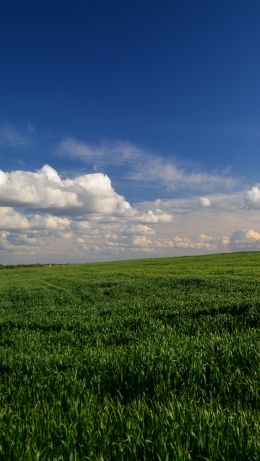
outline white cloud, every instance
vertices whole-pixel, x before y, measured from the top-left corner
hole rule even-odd
[[[147,234],[152,235],[150,234],[155,234],[155,231],[150,227],[146,225],[140,224],[136,224],[138,225],[135,225],[130,228],[132,232],[142,234]]]
[[[149,156],[142,164],[138,170],[134,171],[130,178],[145,182],[149,181],[153,182],[160,181],[166,185],[169,190],[189,190],[193,189],[199,191],[229,190],[233,188],[238,184],[237,180],[229,176],[223,174],[202,172],[189,172],[175,164],[158,156]]]
[[[209,191],[229,190],[235,187],[240,181],[223,173],[217,173],[197,171],[190,172],[178,165],[173,157],[169,160],[160,155],[146,150],[136,145],[129,142],[116,141],[114,142],[104,141],[97,144],[89,144],[78,140],[74,138],[66,138],[58,144],[56,150],[60,155],[76,159],[88,164],[99,166],[125,164],[125,175],[128,179],[144,183],[151,182],[156,184],[160,183],[170,190],[185,190]]]
[[[137,236],[133,238],[133,245],[136,246],[146,247],[147,246],[153,245],[153,241],[151,239],[144,235],[140,236]]]
[[[7,229],[24,229],[29,228],[29,222],[27,218],[22,214],[16,211],[9,207],[0,207],[0,230]]]
[[[30,228],[33,229],[40,229],[57,230],[62,231],[70,228],[71,222],[72,221],[66,218],[49,215],[42,215],[36,214],[29,222]]]
[[[232,239],[237,240],[251,240],[256,241],[260,240],[260,233],[254,230],[241,230],[233,233],[232,238]]]
[[[90,174],[63,179],[51,166],[45,165],[42,169],[35,171],[20,171],[6,172],[0,171],[0,213],[1,251],[9,255],[25,256],[29,258],[37,257],[41,260],[48,257],[52,260],[59,254],[65,258],[69,255],[79,259],[85,254],[103,254],[111,250],[114,255],[121,253],[126,255],[134,247],[141,247],[148,244],[156,233],[150,225],[158,225],[172,222],[172,215],[158,208],[141,212],[134,208],[120,195],[115,192],[108,177],[100,173]]]
[[[98,165],[121,164],[136,161],[142,159],[144,155],[144,151],[136,145],[129,142],[115,141],[116,142],[104,141],[97,144],[91,144],[85,143],[74,138],[66,138],[57,145],[56,151],[61,155],[75,159],[78,159],[85,163],[90,163]]]
[[[198,249],[215,251],[219,250],[223,250],[227,248],[229,243],[229,239],[228,236],[222,236],[218,237],[205,234],[203,233],[199,235],[191,238],[187,237],[182,237],[176,236],[173,240],[174,245],[178,248],[183,248]]]
[[[30,232],[26,233],[22,232],[20,233],[10,233],[8,236],[8,242],[13,245],[16,246],[21,246],[23,250],[29,249],[32,247],[40,247],[45,245],[45,243],[43,239],[39,236],[38,236],[33,233]]]
[[[135,219],[144,223],[154,223],[152,224],[159,223],[169,223],[173,221],[173,217],[172,214],[163,211],[159,209],[154,210],[156,211],[149,210],[145,213],[138,215],[140,216],[135,217]]]
[[[8,240],[9,232],[4,231],[0,231],[0,251],[8,251],[11,247],[11,245],[9,241]]]
[[[246,194],[246,199],[245,199],[247,207],[250,208],[260,209],[260,186],[257,185],[257,186],[252,187]]]
[[[211,200],[207,197],[200,197],[200,203],[202,207],[207,208],[211,206]]]
[[[225,236],[217,237],[211,236],[204,234],[199,234],[201,235],[190,237],[177,235],[172,238],[148,238],[145,236],[138,236],[133,238],[133,245],[143,247],[152,246],[155,251],[162,249],[181,249],[190,250],[215,251],[224,250],[228,249],[228,246],[230,241],[229,237]]]
[[[131,212],[131,206],[125,199],[114,191],[108,176],[100,173],[82,175],[71,179],[62,179],[54,169],[46,164],[42,169],[35,172],[27,171],[16,171],[7,173],[0,170],[0,206],[8,206],[17,208],[26,207],[32,209],[53,210],[67,214],[98,213],[107,214]]]
[[[244,229],[242,230],[237,230],[231,235],[230,242],[230,247],[234,250],[259,249],[260,247],[260,233],[254,230],[250,229]]]

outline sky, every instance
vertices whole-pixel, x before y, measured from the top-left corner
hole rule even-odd
[[[0,8],[0,264],[62,262],[82,262],[149,257],[199,254],[260,249],[260,3],[256,0],[181,0],[81,0],[41,0],[35,1],[1,0]]]

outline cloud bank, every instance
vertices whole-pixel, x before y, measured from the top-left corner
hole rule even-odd
[[[160,209],[139,211],[114,190],[110,179],[106,174],[96,173],[80,175],[70,178],[63,178],[49,164],[36,171],[26,171],[20,170],[8,172],[0,171],[0,249],[3,258],[12,255],[17,257],[25,255],[30,258],[44,257],[53,259],[60,257],[71,260],[76,260],[81,257],[85,260],[97,253],[112,252],[116,254],[131,251],[134,239],[154,235],[155,231],[149,226],[164,223],[170,223],[173,219],[171,214]]]
[[[125,197],[116,192],[108,175],[101,173],[93,173],[64,177],[48,164],[35,171],[18,170],[9,172],[0,171],[0,263],[17,262],[64,262],[89,261],[149,256],[164,256],[201,253],[260,249],[260,227],[256,210],[260,205],[260,190],[257,185],[247,191],[218,193],[203,195],[191,195],[187,198],[159,199],[152,201],[130,204]],[[190,176],[186,174],[181,180],[186,184],[192,179],[194,185],[198,180],[197,176]],[[130,146],[124,157],[124,162],[134,157]],[[136,159],[144,153],[136,152]]]

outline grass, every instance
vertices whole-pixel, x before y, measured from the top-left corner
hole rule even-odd
[[[105,460],[180,460],[259,460],[259,402],[258,398],[259,356],[260,253],[238,253],[212,256],[172,258],[67,266],[7,269],[0,269],[0,460]]]

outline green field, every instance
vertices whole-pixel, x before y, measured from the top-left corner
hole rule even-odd
[[[260,253],[240,253],[222,255],[158,259],[64,266],[11,269],[0,269],[0,460],[118,460],[258,460],[260,456],[259,447],[259,402],[257,393],[259,372],[259,332],[258,327],[260,299]]]

